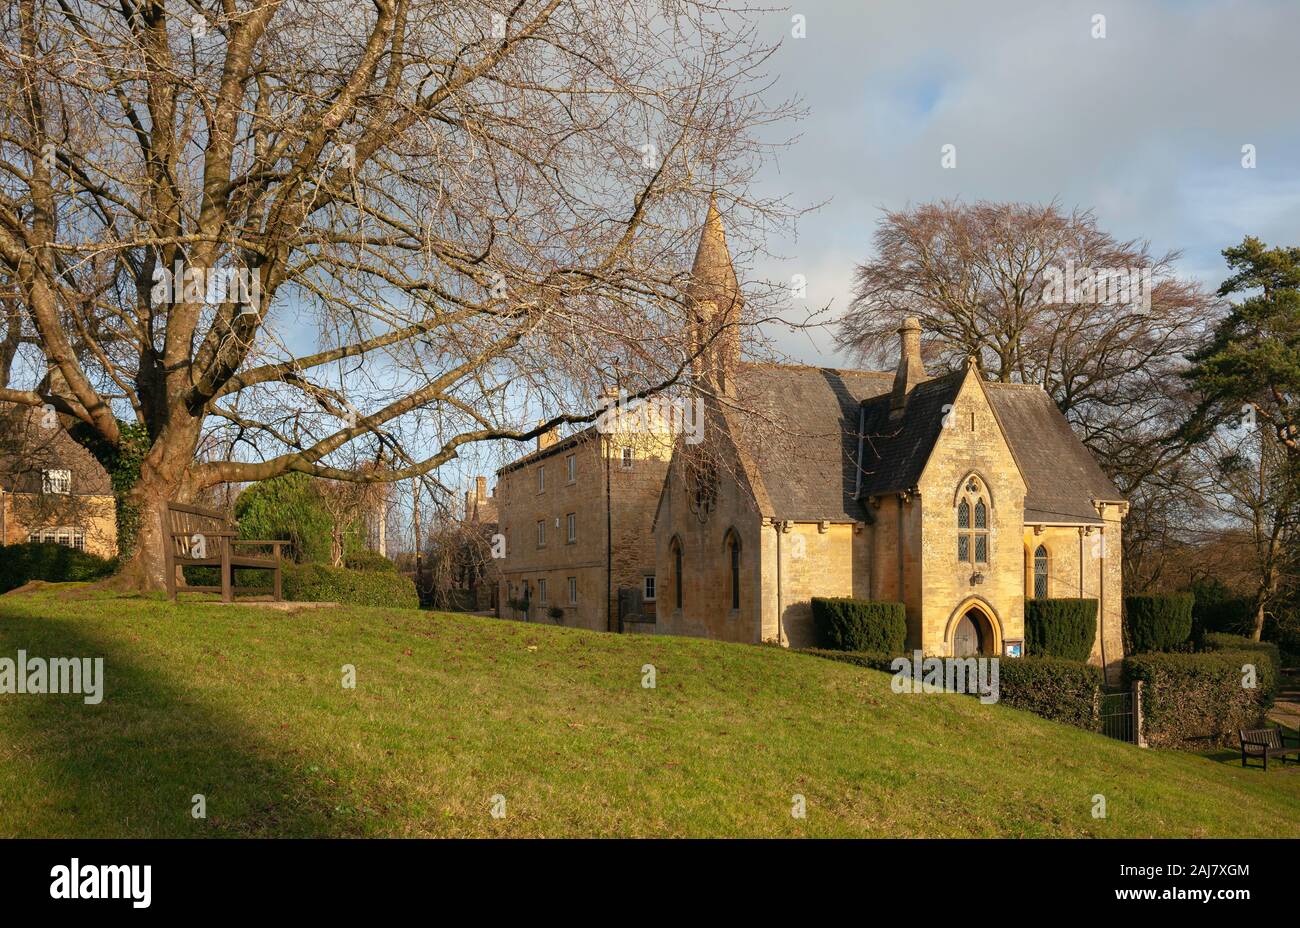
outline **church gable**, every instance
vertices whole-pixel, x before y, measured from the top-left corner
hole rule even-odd
[[[958,384],[950,399],[936,410],[914,411],[909,407],[908,416],[927,414],[938,419],[938,426],[932,446],[914,486],[926,496],[955,494],[962,479],[973,473],[982,473],[984,483],[1000,485],[1005,499],[998,502],[1009,504],[1014,500],[1016,508],[1022,509],[1027,486],[1018,466],[1011,444],[991,404],[978,371],[972,364],[961,374],[950,375]]]

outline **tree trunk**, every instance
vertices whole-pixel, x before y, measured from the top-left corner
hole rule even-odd
[[[139,511],[139,524],[135,550],[126,555],[117,574],[107,583],[110,588],[126,591],[153,591],[166,589],[165,550],[163,546],[171,540],[165,537],[163,523],[164,509],[167,502],[189,502],[197,490],[188,473],[197,447],[198,425],[196,421],[173,431],[166,432],[155,441],[141,466],[141,477],[128,494],[128,502]]]

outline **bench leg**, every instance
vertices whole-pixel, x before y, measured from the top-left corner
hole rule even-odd
[[[230,563],[230,552],[228,539],[223,538],[221,573],[221,595],[223,604],[233,602],[233,569]]]
[[[278,565],[274,568],[273,575],[273,582],[274,590],[273,597],[275,601],[282,601],[282,583],[280,567]]]

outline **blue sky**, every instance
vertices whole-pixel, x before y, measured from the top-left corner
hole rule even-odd
[[[789,196],[797,207],[830,201],[801,220],[797,236],[768,238],[765,245],[774,256],[751,259],[747,276],[784,281],[797,272],[808,278],[808,306],[846,307],[854,265],[870,254],[871,236],[884,210],[944,198],[1047,201],[1093,209],[1102,228],[1121,238],[1149,239],[1154,251],[1182,250],[1179,273],[1215,287],[1226,274],[1219,251],[1250,232],[1273,244],[1300,242],[1300,3],[1121,0],[851,2],[820,0],[763,15],[764,37],[783,42],[769,67],[780,93],[801,97],[810,115],[794,129],[802,137],[761,173],[760,193]],[[781,348],[805,363],[847,365],[826,336],[782,338]],[[943,170],[939,155],[944,144],[956,145],[957,168]],[[806,16],[806,38],[791,37],[791,16]],[[1243,169],[1241,148],[1256,146],[1256,168]],[[1105,38],[1093,38],[1093,15],[1105,15]]]

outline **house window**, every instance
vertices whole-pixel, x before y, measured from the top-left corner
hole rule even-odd
[[[66,469],[42,470],[42,493],[66,495],[70,493],[71,483],[71,471]]]
[[[29,543],[37,543],[56,544],[81,550],[85,550],[85,534],[84,529],[74,527],[45,528],[29,534],[28,539]]]
[[[540,579],[537,581],[538,587],[538,597],[540,602],[544,604],[548,602],[547,582],[546,579]]]
[[[654,575],[644,577],[644,601],[653,602],[656,598],[656,579]]]
[[[540,493],[545,491],[545,465],[543,465],[538,467],[538,492]]]
[[[567,482],[572,483],[576,482],[576,454],[571,454],[566,457]]]
[[[1049,556],[1046,547],[1040,544],[1034,552],[1033,571],[1033,596],[1040,599],[1048,597]]]
[[[735,534],[731,533],[728,540],[730,573],[729,573],[731,609],[736,610],[740,609],[740,545],[739,540]]]
[[[568,598],[570,604],[576,604],[578,601],[578,590],[576,577],[569,577],[567,581],[568,585]]]
[[[672,544],[674,564],[674,575],[675,607],[680,610],[683,606],[683,559],[681,546],[679,542],[674,540]]]
[[[545,520],[539,520],[537,523],[537,547],[543,547],[546,545],[546,525]]]
[[[623,468],[628,469],[633,468],[633,449],[630,447],[623,447],[621,450],[621,464]]]
[[[983,489],[979,481],[971,477],[964,488],[964,494],[957,505],[957,557],[959,562],[981,564],[988,564],[989,527],[988,506],[983,496]]]
[[[576,513],[570,513],[566,515],[567,527],[567,539],[568,543],[576,543]]]

